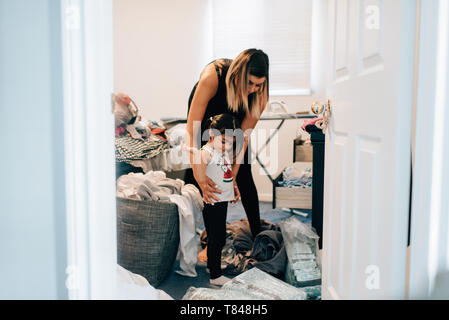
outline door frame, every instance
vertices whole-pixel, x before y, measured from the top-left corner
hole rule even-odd
[[[443,196],[449,191],[449,165],[443,165],[449,163],[449,126],[444,124],[449,123],[449,62],[449,3],[444,0],[437,0],[428,2],[421,6],[419,55],[417,91],[414,156],[413,181],[411,216],[409,288],[408,299],[424,299],[431,298],[436,279],[440,272],[449,271],[449,198]]]
[[[63,54],[64,125],[66,191],[67,207],[67,245],[68,253],[66,286],[69,294],[69,299],[116,299],[117,250],[116,231],[114,141],[114,123],[111,108],[111,95],[113,91],[113,47],[112,0],[61,0],[61,11]]]

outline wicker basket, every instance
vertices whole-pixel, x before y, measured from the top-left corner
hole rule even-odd
[[[172,269],[177,254],[179,243],[179,220],[178,209],[176,205],[167,201],[140,201],[136,200],[119,198],[117,196],[117,235],[118,257],[118,264],[132,272],[144,276],[154,288],[159,286],[167,277]]]

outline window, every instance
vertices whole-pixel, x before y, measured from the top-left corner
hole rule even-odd
[[[258,48],[266,52],[270,59],[270,95],[299,95],[310,94],[311,29],[312,5],[312,0],[213,0],[213,53],[215,58],[234,58],[242,51],[248,48]]]

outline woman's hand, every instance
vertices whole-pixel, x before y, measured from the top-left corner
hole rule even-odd
[[[234,189],[235,199],[230,203],[237,203],[239,201],[240,197],[240,193],[236,182],[234,178]]]
[[[203,197],[203,201],[209,204],[215,205],[214,204],[214,202],[219,202],[219,198],[214,194],[221,194],[222,192],[210,178],[206,176],[206,178],[202,181],[197,181],[202,191]]]

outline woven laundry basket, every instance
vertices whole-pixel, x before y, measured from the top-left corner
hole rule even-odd
[[[117,197],[117,232],[118,264],[132,272],[144,276],[153,287],[157,287],[165,280],[172,269],[177,254],[179,243],[179,222],[178,209],[176,205],[167,201],[143,201],[121,198]]]

